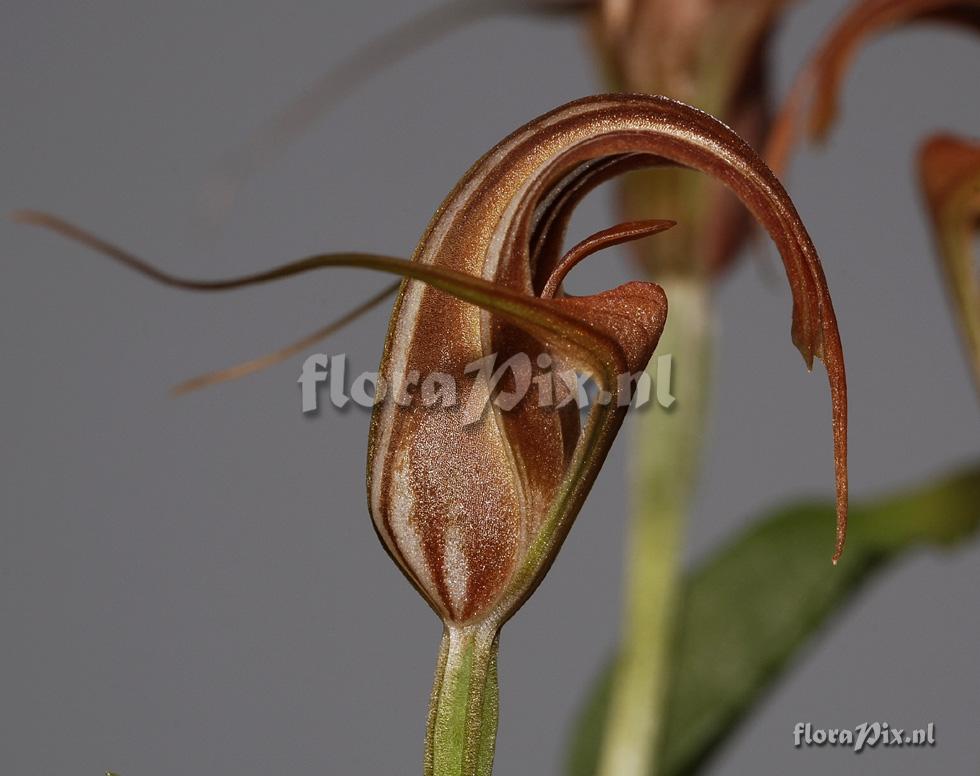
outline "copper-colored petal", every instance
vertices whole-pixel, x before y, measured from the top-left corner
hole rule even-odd
[[[849,67],[861,47],[871,37],[902,26],[923,21],[946,22],[964,26],[975,31],[980,30],[980,0],[860,0],[840,19],[798,76],[774,124],[767,146],[766,157],[771,167],[779,173],[785,170],[801,134],[805,131],[814,139],[824,138],[837,116],[841,89]]]
[[[652,156],[640,160],[636,154],[623,154],[604,158],[582,166],[549,193],[548,199],[536,220],[531,238],[531,262],[533,269],[533,288],[539,295],[564,255],[564,248],[567,229],[574,211],[586,196],[602,184],[639,167],[651,167],[668,164],[661,157]]]
[[[978,390],[980,390],[980,274],[973,242],[980,227],[980,142],[966,140],[947,135],[938,135],[928,140],[920,149],[919,162],[921,184],[931,217],[936,242],[948,289],[962,329]]]

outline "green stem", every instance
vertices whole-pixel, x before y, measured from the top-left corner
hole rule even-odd
[[[498,716],[497,654],[498,650],[498,629],[495,625],[484,624],[471,626],[445,626],[430,703],[424,767],[424,776],[491,776]]]
[[[616,667],[597,776],[652,776],[662,721],[663,702],[669,679],[668,669],[685,521],[696,481],[704,421],[710,356],[709,293],[705,280],[696,277],[672,278],[662,282],[669,300],[668,323],[657,352],[673,356],[672,392],[677,402],[666,411],[652,408],[637,413],[632,465],[633,503],[627,558],[623,640]]]

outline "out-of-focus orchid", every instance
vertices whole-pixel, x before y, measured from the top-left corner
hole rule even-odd
[[[950,296],[958,315],[977,387],[980,391],[980,270],[974,248],[974,240],[980,225],[980,143],[945,135],[938,135],[927,141],[920,150],[919,164],[922,187],[932,220],[938,252],[945,275]]]
[[[768,141],[765,155],[771,167],[778,172],[784,171],[803,134],[818,141],[827,137],[837,117],[847,71],[862,46],[875,36],[903,26],[919,23],[936,23],[954,25],[980,33],[980,0],[864,0],[858,2],[839,20],[798,76],[775,122]],[[939,256],[955,310],[964,334],[975,380],[980,389],[980,283],[973,263],[970,236],[980,213],[977,191],[979,179],[976,144],[943,135],[923,143],[920,153],[920,171],[923,190],[934,228]]]
[[[840,96],[848,69],[862,46],[875,36],[911,24],[923,22],[953,24],[980,32],[980,0],[863,0],[855,3],[835,25],[799,74],[775,121],[767,143],[766,158],[771,167],[779,173],[784,171],[801,134],[805,131],[814,141],[826,138],[839,112]]]

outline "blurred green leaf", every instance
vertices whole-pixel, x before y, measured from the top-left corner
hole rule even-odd
[[[658,776],[691,775],[720,742],[730,735],[804,645],[879,572],[908,551],[925,546],[950,547],[975,535],[980,527],[980,463],[969,470],[929,486],[852,509],[847,549],[836,569],[829,564],[834,508],[830,503],[792,506],[762,520],[687,575],[678,608],[673,679],[669,694]],[[601,673],[572,729],[567,772],[572,776],[593,776],[598,757],[613,665]]]

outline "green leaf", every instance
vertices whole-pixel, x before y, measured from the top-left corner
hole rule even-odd
[[[678,776],[692,773],[716,747],[730,735],[792,660],[828,620],[883,570],[910,550],[923,547],[950,547],[975,536],[980,526],[980,464],[942,482],[852,509],[848,546],[836,569],[828,563],[826,525],[835,512],[832,504],[805,504],[783,509],[757,523],[687,576],[678,609],[673,680],[669,693],[658,776]],[[593,776],[598,758],[613,665],[603,669],[573,727],[567,771],[572,776]]]

